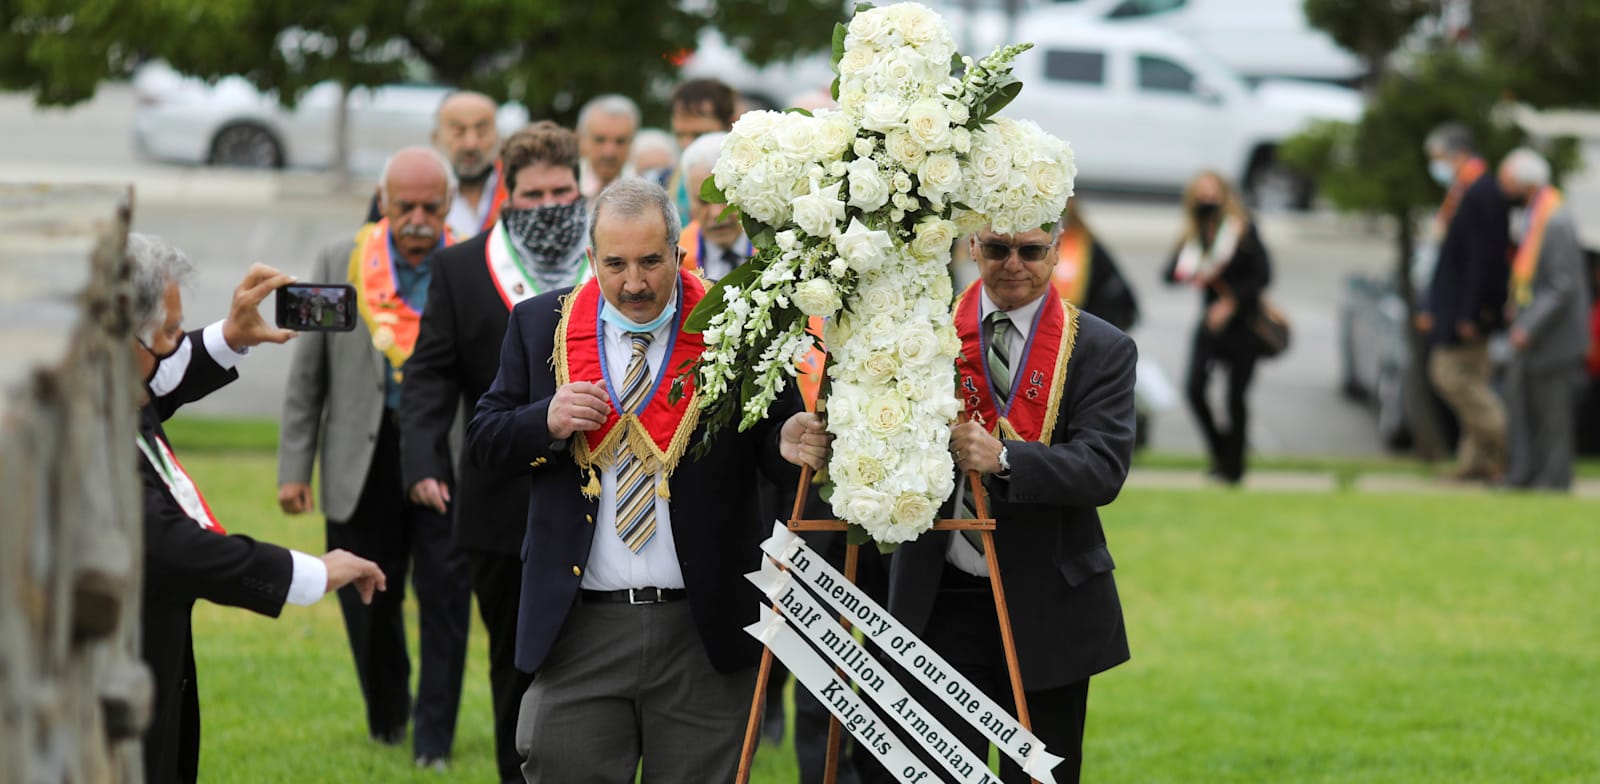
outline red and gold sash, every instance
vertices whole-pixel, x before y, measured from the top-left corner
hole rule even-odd
[[[1052,272],[1055,289],[1061,297],[1071,304],[1082,307],[1085,303],[1091,274],[1092,238],[1083,229],[1074,227],[1063,231],[1057,242],[1057,263]]]
[[[1014,368],[1012,390],[1003,409],[999,406],[991,389],[986,360],[988,347],[981,314],[982,282],[977,280],[966,290],[957,304],[954,322],[963,347],[957,361],[959,393],[967,418],[982,423],[1001,438],[1049,443],[1056,425],[1067,367],[1075,346],[1079,309],[1057,296],[1044,296],[1020,358],[1013,358]]]
[[[700,277],[680,269],[678,303],[671,340],[646,402],[636,411],[620,412],[621,394],[607,368],[600,310],[603,299],[596,277],[564,299],[562,316],[557,327],[553,357],[558,386],[585,380],[606,387],[613,407],[600,427],[572,440],[575,461],[590,474],[584,495],[596,498],[600,488],[597,472],[614,467],[620,449],[627,449],[658,477],[657,494],[668,498],[666,483],[686,449],[700,415],[693,375],[684,371],[705,350],[701,334],[681,331],[685,319],[704,296],[705,287]],[[674,404],[670,400],[672,387],[681,377],[684,394]]]
[[[1559,209],[1563,202],[1562,194],[1556,189],[1548,186],[1540,189],[1529,201],[1528,212],[1528,226],[1521,243],[1516,250],[1512,265],[1510,286],[1513,304],[1523,308],[1533,300],[1533,279],[1538,268],[1545,232],[1549,219]]]
[[[349,263],[348,280],[356,288],[359,311],[369,330],[374,348],[384,354],[397,376],[414,349],[419,330],[421,313],[410,306],[400,294],[389,234],[389,221],[385,219],[363,226],[356,236]],[[454,244],[452,234],[446,228],[444,245]]]
[[[1460,202],[1468,188],[1487,171],[1487,164],[1480,158],[1471,158],[1460,170],[1448,191],[1435,218],[1435,228],[1436,238],[1442,238],[1459,206]]]

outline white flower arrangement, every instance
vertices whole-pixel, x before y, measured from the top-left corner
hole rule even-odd
[[[742,431],[760,420],[816,341],[806,330],[806,317],[826,318],[828,429],[836,436],[829,471],[833,512],[886,546],[913,539],[930,528],[939,507],[954,489],[955,475],[946,442],[959,408],[952,367],[961,345],[951,321],[952,287],[947,268],[955,239],[986,223],[1005,234],[1054,223],[1071,195],[1075,169],[1070,147],[1033,124],[994,116],[1022,87],[1010,73],[1012,60],[1030,45],[1002,47],[979,62],[959,55],[942,18],[921,4],[906,2],[880,9],[864,5],[834,33],[837,111],[748,112],[734,125],[701,196],[737,207],[759,254],[718,283],[691,315],[688,327],[702,331],[706,346],[695,374],[707,437],[736,418]]]

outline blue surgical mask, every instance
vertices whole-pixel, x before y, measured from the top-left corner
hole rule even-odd
[[[676,314],[677,306],[676,290],[674,290],[667,305],[658,316],[648,323],[642,324],[633,321],[621,312],[604,302],[600,314],[601,319],[624,331],[635,333],[644,333],[653,332],[668,322]]]
[[[1433,179],[1441,185],[1448,188],[1452,185],[1455,179],[1455,172],[1454,168],[1448,161],[1441,159],[1432,159],[1429,164],[1429,172]]]

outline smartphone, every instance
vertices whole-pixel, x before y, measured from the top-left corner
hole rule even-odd
[[[355,328],[357,316],[356,292],[353,286],[346,284],[320,283],[292,283],[277,289],[275,299],[277,326],[296,331],[349,331]]]

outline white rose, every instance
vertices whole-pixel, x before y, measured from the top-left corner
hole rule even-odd
[[[932,330],[924,326],[919,328],[901,331],[897,348],[899,358],[905,365],[921,365],[935,362],[938,358],[938,343]]]
[[[977,180],[977,185],[986,191],[1002,183],[1010,176],[1010,159],[1003,149],[987,143],[981,143],[974,146],[969,157],[969,168],[973,179]],[[984,137],[980,137],[980,143],[988,140]]]
[[[845,204],[837,198],[842,184],[837,182],[825,187],[820,187],[813,181],[810,193],[796,198],[791,203],[794,221],[804,232],[815,237],[830,237],[834,232],[839,221],[843,220],[845,213]]]
[[[946,107],[951,123],[956,126],[965,126],[970,118],[970,113],[968,108],[965,104],[958,100],[951,100],[946,102]]]
[[[1070,183],[1066,177],[1064,168],[1052,162],[1036,162],[1029,167],[1028,174],[1028,179],[1040,194],[1050,199],[1054,199],[1065,194],[1069,195]]]
[[[890,515],[893,522],[896,526],[925,526],[932,522],[935,509],[933,502],[925,495],[918,493],[901,493],[894,503]]]
[[[903,374],[895,380],[895,391],[908,399],[919,400],[927,398],[931,386],[925,375],[907,375]]]
[[[849,37],[868,44],[877,45],[891,31],[886,14],[878,10],[869,11],[856,13],[847,27],[847,33]],[[847,41],[846,47],[848,52],[851,43]]]
[[[813,278],[797,285],[793,295],[794,304],[806,315],[827,318],[835,314],[843,304],[832,282],[823,278]]]
[[[886,134],[885,144],[886,150],[893,161],[908,171],[915,171],[921,163],[925,155],[924,148],[903,128],[898,128]]]
[[[847,230],[833,240],[841,257],[848,261],[851,268],[859,272],[868,272],[881,266],[893,244],[887,232],[870,229],[857,218],[852,218]]]
[[[798,238],[794,231],[790,230],[779,231],[775,236],[775,241],[779,249],[786,252],[794,250],[798,244]]]
[[[865,406],[865,426],[869,432],[882,436],[896,432],[904,426],[910,413],[910,408],[906,400],[896,393],[880,394],[872,399]]]
[[[870,137],[863,137],[855,138],[853,145],[853,151],[858,158],[866,158],[871,156],[875,148],[874,140]]]
[[[902,171],[896,171],[892,178],[892,185],[895,191],[901,193],[907,193],[913,188],[913,182],[908,174]]]
[[[886,350],[871,352],[861,364],[860,368],[867,378],[875,382],[881,383],[890,380],[900,369],[900,360],[894,352]]]
[[[951,126],[952,120],[942,100],[930,98],[916,101],[906,111],[906,126],[908,131],[915,140],[927,150],[941,150],[947,148],[952,141]]]
[[[862,315],[870,318],[882,315],[898,317],[905,306],[905,297],[898,286],[891,284],[870,286],[857,291],[855,310]]]
[[[842,161],[836,160],[829,164],[827,171],[828,176],[836,179],[845,177],[848,171],[847,165]]]
[[[905,88],[925,82],[930,69],[926,60],[914,50],[902,48],[896,51],[879,66],[883,78],[887,83]]]
[[[953,222],[932,215],[918,222],[915,228],[915,237],[911,245],[911,252],[921,259],[935,259],[947,256],[957,236],[957,229]],[[948,277],[940,274],[934,280],[944,280],[948,287]],[[934,298],[944,301],[949,301],[947,296]]]
[[[782,122],[778,124],[774,130],[774,138],[778,151],[795,160],[806,161],[813,159],[812,150],[815,132],[815,120],[799,114],[791,113],[785,115]]]
[[[756,164],[760,157],[760,149],[747,137],[732,135],[724,141],[716,168],[721,171],[725,167],[729,174],[737,175],[748,171]]]
[[[841,75],[850,75],[862,73],[872,66],[877,53],[873,47],[865,44],[847,47],[839,63],[839,71]]]
[[[868,98],[861,111],[862,115],[861,126],[868,130],[886,133],[901,126],[904,121],[906,108],[899,98],[892,95],[880,94]]]
[[[951,147],[959,154],[968,154],[971,150],[971,132],[963,127],[957,127],[952,129],[952,134]]]
[[[867,212],[876,211],[889,199],[889,184],[880,173],[874,161],[866,156],[855,160],[848,164],[849,198],[849,206],[855,207]]]
[[[839,101],[842,111],[853,116],[861,114],[868,99],[865,90],[858,87],[847,89],[841,89]]]
[[[868,488],[860,488],[857,492],[851,493],[845,500],[841,507],[835,507],[835,512],[847,520],[870,530],[884,526],[889,522],[890,503],[885,495]]]
[[[814,131],[814,154],[818,157],[831,160],[839,158],[850,146],[855,134],[854,124],[845,114],[835,111],[819,112]]]
[[[962,183],[960,164],[954,155],[941,153],[928,156],[918,169],[919,193],[926,197],[932,198],[936,195],[941,197],[956,191]]]
[[[953,285],[948,274],[941,272],[933,277],[928,286],[928,297],[946,306],[952,301],[953,293]],[[951,223],[952,232],[955,224]],[[953,327],[950,332],[954,334]]]

